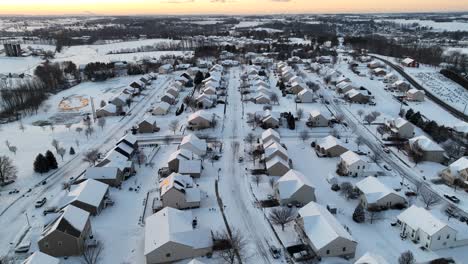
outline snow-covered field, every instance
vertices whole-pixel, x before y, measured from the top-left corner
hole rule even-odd
[[[433,28],[434,31],[468,31],[468,23],[460,21],[446,22],[438,22],[431,20],[408,19],[382,19],[380,20],[374,20],[377,22],[392,22],[398,24],[408,25],[415,24],[415,23],[420,25],[420,26]]]

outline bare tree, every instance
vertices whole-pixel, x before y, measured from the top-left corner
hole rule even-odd
[[[364,140],[362,136],[358,136],[357,138],[356,136],[355,142],[358,148],[359,151],[360,146],[363,142],[363,140]]]
[[[296,115],[299,121],[300,120],[301,120],[303,116],[303,114],[304,112],[302,108],[298,108],[296,111]]]
[[[102,131],[105,126],[106,124],[106,119],[102,117],[98,119],[98,125],[101,129]]]
[[[261,176],[260,174],[256,174],[252,176],[252,180],[256,183],[257,186],[259,186],[259,184],[261,181]]]
[[[94,149],[85,153],[84,156],[83,161],[87,162],[93,165],[93,167],[99,158],[99,154],[98,150]]]
[[[310,138],[310,135],[308,131],[306,130],[302,130],[299,134],[299,136],[303,142],[304,142]]]
[[[178,120],[174,120],[170,122],[169,127],[169,128],[172,132],[173,130],[174,136],[178,128],[179,124]]]
[[[245,138],[245,140],[250,146],[251,148],[254,141],[255,141],[255,137],[253,133],[248,133]]]
[[[4,183],[7,181],[16,179],[18,170],[17,169],[12,160],[7,156],[0,156],[0,183]]]
[[[357,115],[358,114],[361,119],[364,113],[364,110],[360,109],[357,111]]]
[[[376,120],[381,114],[381,113],[377,111],[373,111],[372,110],[371,115],[375,117]]]
[[[85,131],[85,134],[88,139],[94,132],[94,128],[92,127],[87,127]]]
[[[279,98],[277,94],[276,93],[272,93],[270,96],[270,99],[272,103],[277,104],[279,103]]]
[[[247,258],[247,251],[246,253],[248,243],[243,234],[239,230],[233,229],[230,235],[228,231],[226,231],[215,234],[215,240],[223,241],[228,244],[228,248],[220,252],[220,256],[226,263],[233,264],[237,262],[240,263]]]
[[[25,131],[25,127],[23,123],[21,121],[19,124],[19,128],[23,133]]]
[[[100,262],[101,258],[101,254],[103,250],[104,246],[99,240],[96,245],[92,246],[85,246],[85,247],[82,254],[82,263],[87,264],[96,264]]]
[[[68,123],[64,125],[66,126],[65,127],[70,131],[70,130],[73,125],[72,123]]]
[[[66,152],[65,148],[61,147],[60,146],[57,150],[57,152],[61,157],[62,161],[64,160],[64,156]]]
[[[78,127],[75,129],[76,133],[77,131],[79,135],[83,130],[83,128],[82,127]]]
[[[276,225],[280,225],[282,229],[282,231],[284,231],[285,225],[289,223],[294,220],[296,215],[292,208],[286,207],[279,207],[272,209],[269,215],[269,219],[272,223]]]
[[[53,139],[51,143],[51,144],[55,149],[58,154],[58,150],[60,146],[60,145],[59,141],[55,139]]]
[[[269,180],[270,187],[273,189],[276,182],[275,178],[274,177],[270,177]]]
[[[423,186],[420,191],[420,195],[421,199],[425,205],[425,208],[428,209],[432,206],[438,204],[441,200],[439,196],[434,192],[430,190],[427,186]]]
[[[412,252],[410,251],[406,251],[402,253],[398,259],[398,264],[411,264],[415,263],[415,260]]]
[[[375,116],[371,114],[368,114],[364,116],[364,122],[365,120],[368,124],[369,125],[376,120],[376,117]]]
[[[354,189],[353,185],[349,182],[343,182],[342,184],[341,182],[340,188],[341,194],[342,194],[347,198],[349,198]]]

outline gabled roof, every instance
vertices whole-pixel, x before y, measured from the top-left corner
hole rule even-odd
[[[183,211],[169,207],[165,207],[165,208],[145,219],[145,244],[144,253],[145,255],[149,254],[163,246],[167,243],[173,242],[171,243],[181,244],[194,249],[211,247],[213,243],[211,237],[210,230],[201,228],[195,229],[192,228],[193,215],[191,211]]]
[[[161,109],[165,111],[166,111],[170,108],[170,104],[169,104],[166,102],[160,102],[153,108],[156,109]]]
[[[188,117],[188,121],[200,118],[204,119],[208,121],[211,121],[211,114],[209,112],[202,110],[200,110],[192,114]]]
[[[410,140],[409,138],[409,143],[412,147],[415,144],[421,148],[421,150],[426,151],[444,151],[444,149],[442,148],[436,143],[425,136],[423,135],[420,136],[411,138]]]
[[[193,152],[187,149],[180,149],[172,153],[169,157],[168,161],[171,161],[176,159],[180,159],[191,160],[193,156]]]
[[[291,169],[277,181],[276,186],[278,190],[280,195],[280,199],[287,199],[294,195],[294,194],[304,186],[307,186],[312,188],[315,189],[314,185],[301,173],[299,171],[293,170]]]
[[[281,139],[280,134],[275,130],[270,128],[266,130],[262,133],[261,137],[262,139],[262,141],[268,138],[269,137],[273,137],[278,139],[279,140]]]
[[[355,97],[359,95],[363,95],[360,91],[353,89],[350,90],[344,94],[347,96],[350,98],[351,98]]]
[[[374,254],[376,253],[367,252],[357,260],[354,264],[389,264],[389,262],[380,255]]]
[[[278,156],[273,157],[273,158],[266,162],[266,168],[270,168],[274,166],[279,163],[283,165],[284,166],[289,168],[289,164],[288,161],[287,161],[282,158]]]
[[[58,214],[60,214],[57,219],[47,226],[46,226],[42,235],[45,236],[55,230],[63,231],[68,231],[67,233],[72,233],[78,237],[84,229],[89,218],[90,213],[86,211],[72,205],[68,205]],[[70,232],[69,227],[70,226],[74,229]]]
[[[356,187],[364,194],[368,203],[374,203],[385,197],[390,194],[394,194],[400,196],[399,194],[398,194],[392,189],[388,187],[382,183],[376,178],[372,176],[369,176],[364,179],[356,183]]]
[[[99,207],[100,204],[107,192],[109,187],[107,184],[97,181],[93,179],[88,179],[81,183],[76,185],[72,185],[70,192],[69,191],[68,196],[71,202],[75,201],[79,201],[83,203],[88,204],[95,207]]]
[[[202,167],[202,161],[200,160],[180,160],[179,167],[179,173],[184,174],[184,175],[187,174],[191,175],[192,174],[197,174],[201,173]]]
[[[278,152],[284,154],[287,158],[288,154],[288,153],[286,149],[278,143],[275,142],[275,143],[269,145],[265,150],[265,157],[268,158],[272,156],[274,154]]]
[[[448,166],[452,175],[456,177],[457,176],[458,176],[461,171],[468,169],[468,156],[464,156],[466,157],[462,157]]]
[[[352,151],[349,150],[344,153],[340,155],[340,157],[346,164],[350,165],[360,161],[363,161],[359,155]]]
[[[115,167],[91,167],[86,170],[85,174],[85,178],[88,179],[100,180],[101,179],[116,179],[118,172],[119,168]]]
[[[343,146],[343,144],[338,139],[333,136],[329,135],[329,136],[323,138],[319,140],[317,144],[321,147],[325,149],[329,149],[336,146]]]
[[[318,110],[312,110],[311,112],[310,110],[310,115],[313,119],[314,118],[321,116],[326,119],[328,120],[330,119],[329,117],[324,115],[323,113]]]
[[[21,263],[24,264],[59,264],[60,262],[60,260],[59,259],[48,255],[39,251],[36,251],[23,262]]]
[[[168,177],[161,179],[161,180],[159,184],[160,192],[161,196],[165,194],[168,191],[173,188],[183,191],[187,188],[191,188],[194,184],[193,180],[190,176],[184,175],[177,173],[171,173]]]
[[[400,117],[397,117],[399,118],[389,120],[388,123],[392,126],[396,128],[400,128],[408,124],[411,124],[408,121]]]
[[[405,223],[415,230],[421,229],[421,230],[429,235],[433,235],[442,229],[448,226],[448,225],[437,218],[431,213],[427,210],[423,208],[419,207],[415,205],[413,205],[397,216],[397,219]]]
[[[406,58],[402,60],[402,63],[407,64],[413,63],[414,61],[414,60],[410,58]]]
[[[338,238],[343,238],[354,242],[353,238],[327,209],[320,205],[314,202],[311,202],[299,210],[299,216],[303,219],[304,225],[304,231],[307,236],[313,245],[318,251]]]
[[[199,139],[196,135],[192,134],[190,134],[188,135],[183,137],[182,142],[181,140],[180,147],[181,149],[186,148],[192,151],[196,150],[196,154],[205,153],[207,148],[207,144],[205,140]],[[190,145],[195,149],[185,147]]]
[[[426,93],[422,90],[419,90],[415,88],[413,88],[409,90],[408,89],[407,94],[415,95],[414,94],[420,93],[424,94]]]

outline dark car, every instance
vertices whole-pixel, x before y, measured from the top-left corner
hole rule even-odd
[[[460,201],[456,196],[444,194],[444,197],[453,202],[458,204]]]
[[[281,255],[281,253],[280,249],[276,248],[275,246],[271,246],[270,249],[270,251],[274,259],[279,259]]]
[[[36,208],[40,208],[41,207],[46,203],[47,199],[45,196],[43,199],[36,201],[35,206]]]

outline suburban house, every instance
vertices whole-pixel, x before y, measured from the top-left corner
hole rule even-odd
[[[418,153],[422,155],[422,160],[441,163],[446,160],[445,150],[436,143],[430,139],[423,135],[422,136],[414,137],[408,140],[410,150]]]
[[[81,182],[86,180],[91,179],[98,181],[113,187],[117,187],[121,185],[125,178],[122,170],[116,167],[91,167],[86,170],[86,171],[82,178],[82,180],[76,182]]]
[[[254,98],[255,103],[258,104],[269,104],[271,103],[270,94],[266,94],[262,92],[259,92]]]
[[[173,86],[169,87],[166,91],[166,93],[172,95],[175,99],[179,94],[179,89]]]
[[[134,164],[132,160],[131,160],[126,156],[115,150],[115,147],[114,149],[110,151],[102,161],[95,166],[98,167],[115,167],[122,171],[125,179],[133,175],[135,172]]]
[[[166,92],[161,98],[161,102],[164,102],[171,105],[175,104],[176,99],[175,98],[172,94]]]
[[[210,229],[201,228],[194,228],[193,223],[194,217],[191,211],[183,211],[169,207],[167,207],[145,219],[145,240],[144,253],[147,264],[169,263],[177,261],[206,255],[212,252],[213,242]]]
[[[142,90],[146,87],[146,84],[150,82],[150,81],[146,79],[143,76],[140,80],[134,81],[129,85],[131,87],[137,89],[141,91]]]
[[[205,88],[203,90],[203,94],[210,95],[216,95],[216,88],[211,85],[208,85],[208,87],[205,83]]]
[[[275,194],[276,198],[282,206],[283,205],[294,204],[299,203],[304,205],[316,200],[315,195],[315,187],[303,174],[298,171],[294,170],[290,170],[276,182],[274,186]]]
[[[116,105],[109,103],[104,106],[96,110],[96,117],[98,118],[111,116],[115,116],[119,114],[120,114],[120,112],[117,107]]]
[[[36,251],[25,260],[21,263],[24,264],[58,264],[60,263],[60,259],[56,258],[46,254],[39,251]]]
[[[345,176],[351,176],[355,177],[362,176],[367,172],[366,167],[369,169],[368,166],[369,167],[368,163],[362,159],[359,155],[352,151],[349,150],[344,153],[340,155],[340,163],[338,167],[339,174]]]
[[[414,135],[414,127],[411,123],[404,119],[399,117],[399,118],[387,120],[385,124],[387,129],[390,131],[391,135],[392,136],[404,139],[408,139],[413,137]]]
[[[315,254],[320,257],[336,257],[353,258],[355,254],[357,243],[351,235],[325,207],[314,202],[310,202],[310,203],[298,210],[299,216],[296,220],[296,229],[304,243],[310,246],[310,247]]]
[[[406,92],[411,88],[410,84],[402,80],[399,80],[395,81],[392,85],[393,87],[401,92]]]
[[[264,131],[261,136],[262,142],[265,142],[271,139],[275,140],[276,142],[280,142],[280,137],[279,133],[275,130],[270,128]]]
[[[209,113],[203,110],[199,110],[188,117],[188,128],[194,130],[199,130],[204,129],[212,127],[211,126],[212,115]]]
[[[298,101],[302,103],[310,103],[314,102],[314,96],[313,92],[309,89],[305,89],[301,91],[300,91],[297,96]]]
[[[117,106],[118,109],[122,109],[123,107],[127,105],[127,101],[131,99],[131,96],[127,94],[123,93],[122,93],[117,96],[113,97],[109,102],[110,103],[116,106]]]
[[[401,64],[406,67],[419,67],[419,63],[417,62],[413,59],[409,58],[406,58],[401,61]]]
[[[183,138],[179,146],[179,149],[184,149],[188,150],[197,155],[201,157],[202,156],[206,155],[207,151],[207,145],[206,140],[199,139],[196,135],[192,134],[187,135],[183,137]]]
[[[319,111],[317,110],[312,110],[309,114],[307,125],[314,127],[328,127],[330,124],[330,117],[326,116]]]
[[[349,102],[362,104],[364,103],[368,103],[370,99],[371,98],[367,95],[365,95],[360,91],[353,89],[350,90],[344,94],[345,99],[349,101]]]
[[[279,156],[275,156],[269,160],[265,162],[267,173],[268,175],[273,176],[282,176],[288,172],[290,168],[288,160],[286,160]]]
[[[383,65],[378,61],[372,61],[367,64],[368,68],[373,69],[375,69],[380,67]]]
[[[462,157],[448,166],[448,168],[444,169],[440,174],[442,178],[451,184],[453,184],[454,183],[456,179],[460,180],[462,184],[461,185],[466,187],[467,185],[468,187],[468,156],[464,156],[466,157]]]
[[[357,260],[354,264],[390,264],[385,258],[380,255],[374,253],[368,252],[367,252]]]
[[[376,68],[372,70],[372,74],[376,75],[377,76],[385,76],[387,73],[385,69],[381,68]]]
[[[360,200],[362,205],[367,209],[372,208],[390,208],[393,206],[406,204],[406,199],[402,196],[397,193],[392,189],[388,187],[382,183],[376,178],[371,175],[355,184],[359,190],[361,194]]]
[[[394,73],[388,73],[388,74],[384,76],[384,82],[387,83],[394,83],[398,80],[398,76]]]
[[[422,90],[420,90],[413,88],[406,92],[406,99],[410,101],[413,101],[420,102],[424,101],[425,97],[425,92]]]
[[[456,240],[457,231],[442,221],[437,218],[425,209],[414,205],[410,207],[397,216],[398,223],[400,224],[400,236],[403,238],[408,238],[417,243],[419,243],[424,247],[428,249],[435,250],[452,247]]]
[[[272,143],[274,144],[267,145],[269,146],[264,149],[264,160],[267,161],[268,161],[277,156],[278,156],[285,160],[288,160],[289,158],[287,151],[283,146],[276,142]]]
[[[336,85],[340,84],[341,83],[348,83],[352,81],[347,77],[343,76],[339,76],[339,77],[334,80],[336,81],[334,81]]]
[[[278,128],[280,125],[280,114],[276,112],[272,112],[268,110],[263,113],[263,116],[261,120],[262,126],[264,128]]]
[[[289,90],[290,91],[294,94],[298,94],[302,91],[308,89],[306,85],[300,82],[292,82],[290,87]]]
[[[142,121],[138,124],[138,133],[150,133],[159,132],[160,128],[157,126],[156,121],[156,117],[152,116],[148,116]]]
[[[196,208],[200,207],[201,195],[200,189],[196,188],[192,178],[189,176],[176,173],[171,173],[167,178],[161,179],[159,186],[160,192],[160,198],[163,207],[170,207],[179,209],[183,209]]]
[[[174,71],[172,70],[174,70],[172,65],[170,64],[165,64],[161,66],[160,66],[158,71],[160,75],[161,74],[168,74],[172,72]]]
[[[180,160],[179,164],[179,168],[178,172],[184,175],[188,175],[194,178],[199,178],[201,177],[202,167],[202,161],[197,159],[198,160]]]
[[[336,86],[336,91],[339,93],[343,93],[343,94],[348,92],[349,91],[353,89],[356,89],[356,87],[349,82],[343,82],[345,81],[338,83]]]
[[[69,204],[73,205],[88,212],[93,215],[99,214],[105,206],[105,202],[109,195],[109,186],[106,184],[93,179],[88,179],[76,185],[72,185],[68,193],[66,198]]]
[[[349,150],[338,140],[338,139],[333,136],[330,135],[326,137],[321,139],[317,142],[315,147],[316,151],[322,155],[330,157],[337,157]]]
[[[92,233],[91,225],[88,212],[72,205],[69,205],[60,211],[58,217],[46,225],[38,241],[38,246],[40,251],[54,257],[71,256],[77,256],[82,254],[86,246],[86,241]]]
[[[155,115],[166,115],[168,113],[170,106],[170,104],[166,102],[159,102],[153,109],[152,114]]]
[[[198,107],[199,108],[207,109],[213,107],[214,103],[214,101],[213,96],[209,96],[211,95],[204,93],[200,95],[195,99],[195,100]],[[215,95],[214,97],[216,97]]]
[[[170,155],[167,163],[170,170],[170,171],[174,172],[178,172],[180,163],[183,160],[191,160],[194,158],[194,154],[190,150],[184,149],[178,149],[178,150],[174,152]]]

